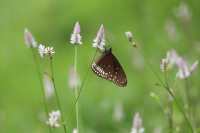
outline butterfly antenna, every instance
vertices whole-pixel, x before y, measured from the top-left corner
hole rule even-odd
[[[84,86],[87,80],[87,79],[89,72],[90,68],[89,66],[85,75],[82,83],[79,89],[78,95],[76,99],[74,104],[76,104],[77,103],[79,99]],[[97,53],[97,48],[92,59],[90,65],[90,67],[92,63],[93,63]]]

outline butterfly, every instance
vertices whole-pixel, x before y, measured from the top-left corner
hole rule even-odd
[[[113,82],[115,84],[120,87],[125,87],[127,84],[127,78],[125,73],[121,65],[118,60],[112,53],[111,47],[110,49],[106,50],[105,51],[99,59],[95,62],[93,62],[91,67],[93,72],[100,77]]]

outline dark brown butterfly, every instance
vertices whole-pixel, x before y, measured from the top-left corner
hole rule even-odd
[[[92,71],[100,77],[105,79],[111,81],[117,85],[121,87],[125,87],[127,84],[127,80],[126,75],[122,67],[117,59],[112,53],[111,49],[107,50],[106,50],[101,57],[97,61],[92,63]]]

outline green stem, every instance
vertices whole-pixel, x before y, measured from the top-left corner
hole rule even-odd
[[[79,105],[78,100],[75,105],[76,111],[76,125],[78,132],[79,130]],[[75,49],[74,53],[75,51],[74,56],[74,70],[76,74],[77,72],[77,46],[74,46],[74,51]],[[78,96],[78,89],[76,85],[74,89],[75,93],[75,97],[77,100]]]
[[[170,133],[173,133],[173,123],[174,125],[173,120],[173,101],[171,101],[171,97],[169,94],[168,99],[169,113],[169,125]]]
[[[149,62],[148,63],[150,69],[159,81],[161,84],[167,91],[174,100],[176,105],[182,114],[183,114],[184,118],[186,121],[188,125],[192,132],[193,133],[194,132],[190,122],[185,113],[181,106],[178,102],[178,101],[175,96],[170,89],[170,88],[165,85],[162,81],[158,74],[154,71]]]
[[[186,121],[188,126],[190,129],[192,133],[194,133],[193,127],[192,126],[184,111],[184,110],[180,104],[179,103],[172,91],[171,92],[170,88],[165,85],[165,83],[163,83],[163,82],[159,76],[154,70],[151,66],[151,64],[145,57],[144,55],[144,58],[144,59],[147,64],[147,65],[149,68],[159,81],[160,83],[166,90],[174,100],[176,105],[177,106],[179,110],[182,114],[184,117],[185,121]],[[140,51],[143,56],[144,54],[142,53],[144,52]],[[136,48],[139,50],[140,50],[140,48]]]
[[[185,121],[186,121],[188,126],[190,129],[192,133],[194,133],[192,126],[184,111],[182,107],[179,103],[172,91],[171,92],[170,88],[165,85],[165,83],[163,83],[163,82],[159,76],[154,70],[151,66],[150,62],[144,58],[147,63],[147,65],[149,68],[159,81],[161,85],[165,88],[172,98],[174,99],[175,103],[179,110],[182,114],[184,117]]]
[[[185,95],[186,99],[185,97],[186,101],[186,109],[188,113],[188,116],[190,116],[190,115],[191,111],[190,113],[191,104],[191,100],[190,93],[189,89],[191,89],[189,83],[189,81],[186,77],[185,82]]]
[[[167,113],[168,119],[169,129],[169,133],[173,133],[173,100],[172,102],[171,97],[169,93],[168,94],[168,115]],[[170,88],[169,85],[167,76],[167,72],[165,70],[164,74],[164,78],[166,86],[166,87]]]
[[[192,125],[189,120],[184,110],[180,104],[179,103],[172,91],[171,91],[169,87],[165,86],[163,86],[173,99],[180,112],[183,114],[185,121],[186,119],[187,124],[189,127],[191,131],[191,133],[195,133],[194,132]]]
[[[33,59],[35,66],[38,77],[41,87],[42,96],[44,108],[46,116],[47,119],[48,117],[48,108],[46,100],[44,87],[42,79],[42,75],[40,70],[39,63],[36,56],[34,52],[34,50],[35,49],[31,48],[31,52],[33,57]],[[50,133],[52,133],[52,131],[50,125],[48,127]]]
[[[79,98],[83,88],[87,80],[90,68],[91,68],[92,63],[93,63],[96,56],[98,50],[96,49],[93,57],[89,66],[83,79],[83,83],[82,81],[81,85],[79,89],[78,96],[75,101],[75,105],[76,104]]]
[[[62,123],[64,131],[66,133],[67,133],[67,128],[65,122],[63,114],[64,115],[62,108],[61,107],[61,106],[59,98],[58,91],[55,84],[54,72],[53,65],[53,59],[54,58],[50,57],[50,63],[51,77],[53,84],[53,85],[55,92],[56,102],[59,109],[61,113],[61,120],[63,124]]]
[[[190,91],[191,87],[190,86],[189,80],[187,77],[185,80],[185,93],[187,105],[186,107],[188,108],[186,108],[188,115],[188,116],[192,122],[192,124],[195,128],[194,116],[193,115],[193,109],[192,111],[193,108],[192,103],[192,99],[190,95]]]

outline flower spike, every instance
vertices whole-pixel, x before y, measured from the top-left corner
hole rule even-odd
[[[97,33],[96,37],[93,41],[93,47],[97,48],[101,51],[104,51],[105,49],[105,32],[103,24],[102,24],[99,29]]]
[[[70,43],[73,44],[77,44],[78,45],[82,44],[81,40],[82,38],[80,34],[81,31],[79,22],[76,22],[75,27],[74,25],[73,33],[71,35]]]

